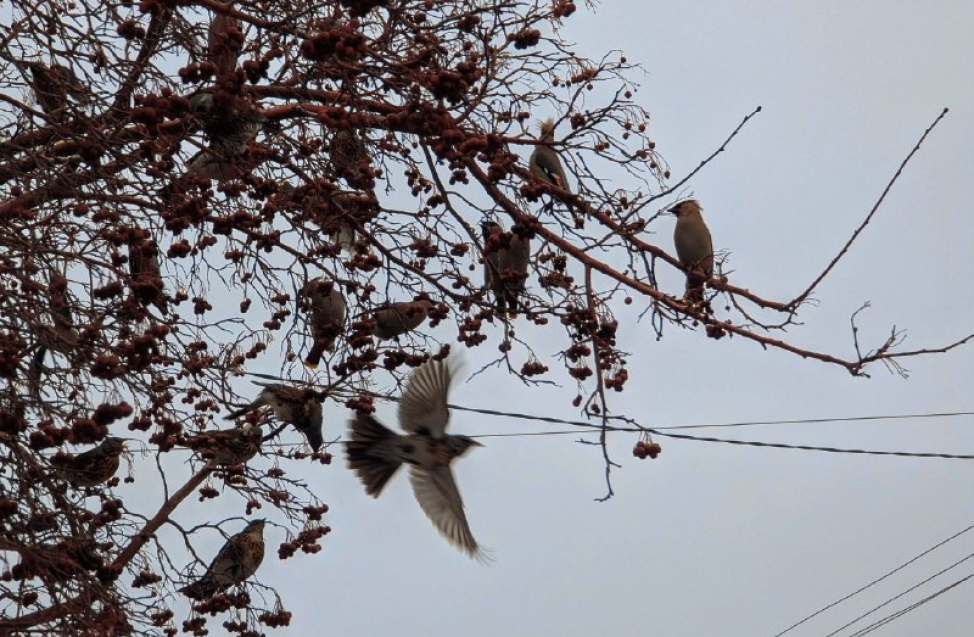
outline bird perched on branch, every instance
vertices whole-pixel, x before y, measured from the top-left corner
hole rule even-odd
[[[67,355],[75,350],[80,340],[80,333],[75,324],[67,292],[68,280],[62,273],[52,273],[49,288],[50,311],[52,324],[38,326],[36,330],[38,345],[28,369],[28,382],[32,395],[38,395],[44,370],[44,359],[48,350],[52,350]]]
[[[261,519],[251,521],[240,533],[230,537],[210,564],[205,573],[199,580],[178,590],[191,599],[202,601],[233,586],[240,584],[252,576],[263,561],[265,550],[263,532],[266,521]]]
[[[711,234],[701,214],[702,208],[696,200],[690,199],[679,203],[668,210],[677,217],[674,233],[674,241],[677,255],[686,272],[686,299],[693,304],[704,300],[704,284],[713,274],[713,250]]]
[[[376,325],[372,331],[372,335],[380,339],[385,340],[397,338],[415,329],[426,320],[433,303],[427,299],[421,299],[411,302],[396,302],[387,304],[376,309],[371,313]]]
[[[334,352],[336,339],[342,332],[347,312],[346,301],[335,282],[317,278],[308,281],[302,290],[302,308],[310,313],[310,324],[313,342],[310,350],[305,358],[305,364],[312,369],[316,369],[320,362],[321,357],[326,350],[330,352]]]
[[[70,97],[74,98],[77,102],[83,105],[88,104],[92,98],[89,90],[77,77],[69,67],[58,64],[48,66],[40,62],[28,61],[24,62],[32,75],[31,84],[37,103],[44,112],[56,120],[62,119]]]
[[[571,192],[559,155],[553,148],[555,122],[550,118],[541,122],[539,126],[541,135],[538,143],[535,147],[529,159],[529,168],[532,172],[543,180],[560,188],[567,192]]]
[[[204,432],[188,440],[188,446],[200,453],[204,458],[210,460],[213,466],[241,465],[246,463],[259,452],[263,434],[260,426],[245,425],[226,430]]]
[[[496,221],[484,220],[481,225],[484,244],[485,274],[485,285],[494,294],[496,310],[503,316],[508,311],[511,318],[515,318],[521,305],[521,298],[524,292],[528,275],[530,252],[530,239],[514,233],[506,233]]]
[[[309,388],[304,388],[279,384],[254,383],[264,388],[255,400],[245,407],[227,415],[226,419],[231,420],[267,405],[278,419],[293,426],[305,434],[312,449],[316,452],[323,443],[322,424],[323,420],[321,404],[317,401],[314,391]]]
[[[406,434],[398,434],[388,429],[370,415],[359,415],[350,421],[351,441],[346,444],[347,462],[363,483],[369,496],[378,497],[384,487],[403,463],[408,465],[414,494],[422,509],[440,533],[451,543],[472,557],[481,558],[483,554],[472,534],[465,515],[463,503],[450,467],[453,460],[480,443],[466,436],[450,435],[445,432],[450,416],[447,400],[454,371],[445,361],[429,360],[412,373],[399,403],[398,414],[399,424]]]
[[[54,456],[51,461],[56,473],[65,480],[77,487],[93,487],[106,482],[114,476],[120,466],[120,456],[124,449],[125,441],[116,437],[107,437],[96,447],[74,456],[64,455]]]
[[[352,189],[371,191],[375,186],[375,180],[371,175],[369,154],[365,144],[357,132],[352,129],[340,129],[335,132],[329,145],[329,151],[330,160],[336,174],[344,179]]]
[[[154,240],[149,239],[130,243],[128,249],[129,268],[131,276],[130,286],[136,296],[144,302],[149,302],[156,306],[163,314],[167,314],[168,306],[158,257],[159,251],[158,246]]]

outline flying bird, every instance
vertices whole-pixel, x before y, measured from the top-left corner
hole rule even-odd
[[[704,284],[713,274],[713,250],[711,234],[701,214],[702,208],[696,200],[691,199],[681,202],[668,210],[677,217],[674,233],[674,241],[677,255],[686,272],[686,299],[691,302],[701,302],[704,298]]]
[[[231,420],[267,405],[278,419],[293,426],[305,434],[312,449],[316,452],[323,443],[322,424],[323,420],[321,404],[317,401],[314,392],[309,388],[276,384],[254,383],[264,387],[255,400],[248,405],[227,415],[226,419]]]
[[[317,369],[324,351],[334,352],[336,340],[343,330],[347,310],[346,301],[335,281],[327,282],[319,277],[307,282],[301,292],[301,307],[310,313],[310,325],[313,339],[312,346],[305,358],[305,364],[312,369]]]
[[[178,590],[190,598],[199,601],[205,600],[231,587],[242,583],[254,574],[262,562],[265,554],[265,545],[263,532],[266,521],[261,518],[250,522],[244,530],[228,539],[199,580]]]
[[[93,487],[106,482],[114,476],[120,466],[120,456],[124,449],[125,441],[116,437],[106,437],[97,447],[73,456],[58,455],[52,458],[51,463],[58,475],[76,487]]]
[[[483,558],[483,553],[473,536],[467,521],[462,500],[450,467],[452,461],[480,443],[466,436],[450,435],[445,432],[450,416],[447,400],[452,378],[455,372],[445,361],[429,360],[414,371],[399,402],[398,419],[405,434],[398,434],[388,429],[371,415],[358,415],[350,421],[351,440],[346,446],[348,464],[356,473],[371,496],[378,497],[384,487],[403,463],[408,465],[414,494],[422,509],[442,536],[472,557]]]
[[[485,270],[485,285],[495,296],[495,307],[501,315],[508,311],[511,318],[516,317],[526,285],[528,274],[530,251],[530,239],[514,233],[506,233],[498,223],[487,219],[481,225],[484,244]]]

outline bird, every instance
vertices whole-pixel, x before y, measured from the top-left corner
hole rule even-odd
[[[212,561],[203,576],[194,582],[178,590],[191,599],[202,601],[233,586],[241,584],[256,572],[263,560],[265,552],[265,544],[263,534],[266,519],[257,519],[252,521],[239,533],[229,538]]]
[[[529,159],[529,170],[541,179],[570,193],[571,191],[558,153],[553,149],[555,121],[549,118],[541,122],[539,126],[541,135],[538,143],[535,147]]]
[[[685,298],[691,302],[700,302],[704,300],[703,291],[704,284],[713,274],[713,250],[711,234],[701,214],[702,209],[697,200],[689,199],[679,203],[668,210],[677,217],[674,233],[674,242],[678,258],[686,273],[686,289]]]
[[[144,302],[150,302],[154,305],[164,314],[168,314],[168,306],[158,257],[159,251],[158,246],[154,240],[133,240],[128,247],[128,257],[129,269],[131,277],[130,286],[135,294]]]
[[[370,158],[365,144],[359,135],[353,129],[339,129],[333,136],[330,142],[328,151],[331,163],[337,175],[343,178],[352,189],[372,190],[375,186],[375,181],[368,173]]]
[[[409,465],[411,482],[415,496],[421,508],[442,536],[471,557],[482,558],[483,553],[471,531],[464,510],[464,506],[450,467],[453,460],[465,454],[469,449],[483,445],[469,437],[445,433],[451,414],[447,402],[451,381],[456,371],[444,360],[429,360],[413,372],[399,402],[398,419],[405,434],[398,434],[388,429],[371,415],[360,414],[349,421],[351,440],[345,445],[348,464],[364,484],[367,494],[377,498],[385,486],[403,463]]]
[[[193,439],[190,446],[215,466],[242,465],[253,458],[259,452],[262,440],[263,432],[261,426],[246,425],[230,429],[207,432],[201,434]]]
[[[39,396],[40,384],[44,371],[43,363],[48,349],[68,356],[78,346],[81,334],[75,325],[66,290],[68,282],[63,274],[52,274],[49,292],[51,323],[37,326],[36,331],[38,345],[28,369],[27,379],[31,395]]]
[[[69,67],[58,64],[46,65],[40,62],[28,61],[25,63],[32,76],[31,84],[37,103],[46,114],[57,120],[61,119],[68,104],[68,96],[73,98],[80,104],[85,105],[90,102],[91,94],[87,87],[82,84],[74,73]]]
[[[427,299],[420,299],[412,302],[393,302],[375,309],[372,313],[375,325],[372,331],[372,335],[382,340],[397,338],[415,329],[426,320],[433,303]]]
[[[248,405],[227,415],[226,419],[231,420],[264,406],[269,406],[278,419],[293,426],[305,434],[312,449],[316,451],[323,445],[322,423],[323,419],[321,404],[317,402],[313,389],[277,384],[254,383],[263,387],[257,398]]]
[[[485,272],[485,286],[494,293],[496,310],[501,314],[508,312],[511,318],[516,317],[526,285],[530,254],[530,239],[514,233],[506,233],[496,221],[484,220],[481,225],[484,242]]]
[[[125,441],[116,437],[107,437],[96,447],[74,456],[64,455],[54,456],[51,461],[56,473],[70,483],[77,487],[93,487],[101,484],[112,478],[118,470],[120,463],[120,455],[124,451]]]
[[[345,299],[336,282],[316,278],[307,282],[301,292],[302,308],[310,312],[310,324],[313,342],[304,362],[311,369],[317,369],[324,351],[334,352],[336,337],[341,334],[345,321],[347,308]]]

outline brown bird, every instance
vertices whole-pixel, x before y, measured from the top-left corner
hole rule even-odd
[[[263,434],[261,426],[245,425],[231,429],[206,432],[192,438],[188,443],[191,448],[200,453],[202,457],[211,461],[214,466],[245,464],[259,452]]]
[[[336,338],[343,332],[347,309],[345,299],[335,282],[316,278],[307,282],[301,293],[302,309],[309,312],[313,343],[305,359],[305,364],[312,369],[316,369],[320,362],[321,357],[325,351],[334,352]]]
[[[530,239],[514,233],[506,233],[498,223],[487,219],[481,224],[484,243],[485,273],[485,285],[494,294],[496,310],[502,315],[507,311],[512,319],[516,317],[526,285],[528,273],[530,253]]]
[[[677,217],[674,233],[674,241],[677,255],[686,272],[686,299],[691,302],[701,302],[704,298],[704,284],[713,274],[714,260],[711,234],[701,214],[702,208],[696,200],[691,199],[681,202],[668,210]]]
[[[233,586],[239,585],[249,578],[256,572],[263,560],[265,552],[263,532],[266,521],[262,519],[252,520],[240,533],[230,537],[210,564],[205,573],[199,580],[178,590],[190,598],[199,601],[205,600]]]
[[[153,239],[131,242],[128,247],[129,269],[131,275],[130,286],[136,296],[144,303],[152,303],[164,314],[168,314],[168,306],[158,257],[159,251],[157,244]]]
[[[248,405],[227,415],[226,420],[234,419],[267,405],[278,419],[293,426],[305,434],[312,449],[316,452],[323,443],[322,424],[323,420],[321,404],[317,401],[313,389],[277,384],[254,383],[264,388],[255,400]]]
[[[32,79],[31,83],[35,98],[43,111],[54,119],[59,121],[63,116],[70,96],[82,105],[90,103],[91,95],[87,87],[82,84],[70,68],[59,64],[48,66],[40,62],[28,61],[25,63],[31,73]]]
[[[382,340],[395,339],[417,328],[426,320],[433,303],[427,299],[420,299],[412,302],[395,302],[379,307],[372,312],[372,316],[375,322],[375,326],[372,331],[372,335]]]
[[[76,487],[94,487],[107,481],[114,476],[120,466],[120,456],[124,449],[125,441],[116,437],[106,437],[97,447],[73,456],[60,454],[53,457],[51,461],[56,473]]]
[[[375,187],[375,179],[370,176],[371,170],[369,169],[370,157],[365,144],[360,136],[353,129],[342,129],[335,132],[329,145],[329,154],[331,163],[337,175],[343,178],[352,189],[371,190]]]
[[[467,521],[462,500],[450,467],[453,460],[480,443],[466,436],[445,434],[450,415],[447,401],[454,370],[444,361],[429,360],[412,373],[399,403],[398,418],[405,435],[392,432],[371,415],[359,415],[350,421],[351,441],[346,444],[347,462],[363,483],[369,496],[378,497],[384,487],[403,463],[409,464],[411,482],[415,496],[422,509],[443,537],[472,557],[483,558],[483,554],[472,534]]]
[[[560,188],[567,192],[571,192],[559,155],[553,148],[555,123],[553,119],[548,119],[540,122],[540,143],[536,145],[529,159],[529,168],[532,172],[543,180]]]

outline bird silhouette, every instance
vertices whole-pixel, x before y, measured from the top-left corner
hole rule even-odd
[[[403,463],[409,465],[411,482],[415,496],[423,511],[443,537],[472,557],[483,558],[483,553],[473,536],[466,517],[462,500],[451,470],[452,461],[480,443],[466,436],[445,434],[451,413],[446,403],[454,371],[446,361],[429,360],[412,373],[399,403],[398,418],[405,435],[392,432],[371,415],[359,415],[350,421],[351,441],[346,444],[347,462],[363,483],[369,496],[378,497],[384,487]]]

